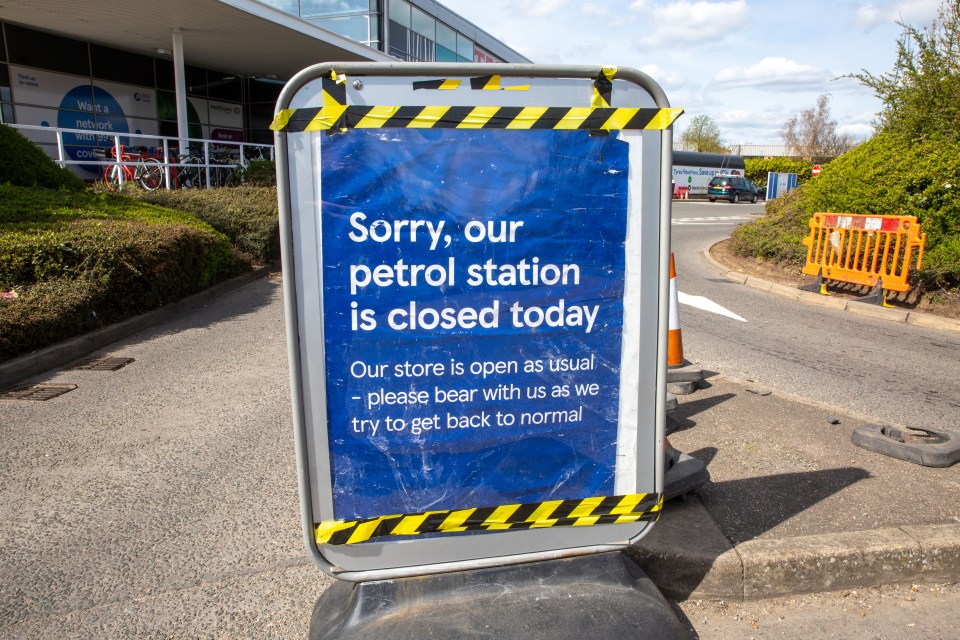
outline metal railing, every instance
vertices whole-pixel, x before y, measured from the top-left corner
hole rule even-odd
[[[42,148],[56,146],[56,154],[51,156],[62,167],[77,166],[87,169],[93,165],[104,168],[99,171],[101,180],[107,167],[122,166],[135,169],[143,156],[154,158],[162,165],[164,174],[163,186],[169,189],[179,187],[178,178],[185,170],[204,172],[198,186],[220,186],[215,178],[219,172],[246,168],[251,160],[274,160],[274,145],[133,133],[105,133],[83,129],[75,129],[7,123],[7,125],[19,130],[29,139]],[[91,157],[75,159],[67,153],[67,147],[81,149]],[[127,177],[124,171],[115,171],[121,186]],[[139,152],[136,158],[125,160],[135,148]],[[78,142],[64,140],[64,136],[76,136]],[[51,141],[45,142],[36,138],[50,135]],[[142,141],[150,141],[150,144],[134,144]]]

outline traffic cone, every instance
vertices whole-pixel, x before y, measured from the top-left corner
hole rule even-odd
[[[670,275],[668,337],[667,378],[669,392],[678,395],[684,395],[692,393],[703,378],[703,370],[693,365],[686,365],[683,353],[682,335],[679,314],[678,290],[677,286],[674,253],[670,254]]]
[[[676,280],[676,271],[675,266],[674,255],[671,251],[670,257],[669,310],[668,335],[668,367],[673,367],[682,366],[684,362],[681,330],[679,317],[678,298],[678,290]]]

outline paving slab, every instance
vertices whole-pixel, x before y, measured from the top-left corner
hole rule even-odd
[[[699,499],[733,545],[759,538],[784,538],[915,525],[940,524],[960,525],[960,467],[928,468],[856,447],[850,442],[852,432],[872,419],[770,390],[755,383],[714,375],[695,394],[679,397],[679,408],[672,414],[678,426],[669,438],[675,447],[706,462],[712,481],[698,490]]]

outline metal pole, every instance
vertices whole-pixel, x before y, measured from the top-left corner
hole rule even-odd
[[[175,85],[177,119],[179,143],[179,150],[181,154],[186,153],[189,146],[189,122],[188,118],[185,71],[183,52],[183,39],[180,27],[173,29],[172,36],[172,45]]]

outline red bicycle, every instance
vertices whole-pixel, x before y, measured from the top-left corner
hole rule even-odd
[[[163,166],[161,160],[144,148],[133,151],[122,145],[119,147],[121,164],[114,164],[107,166],[104,172],[104,180],[111,188],[118,189],[121,183],[121,177],[124,182],[129,181],[137,184],[145,190],[150,191],[156,190],[163,184],[164,178]],[[109,156],[115,158],[117,154],[116,148],[110,147]],[[98,150],[96,156],[106,158],[108,152]]]

